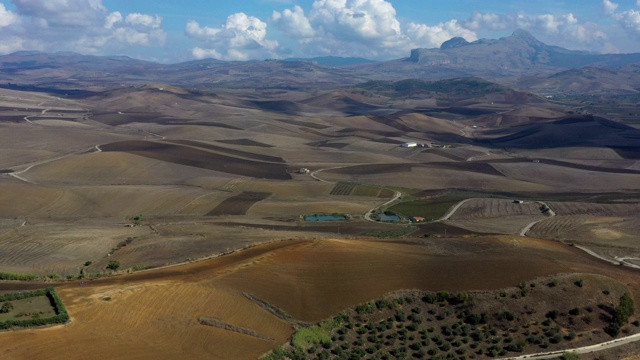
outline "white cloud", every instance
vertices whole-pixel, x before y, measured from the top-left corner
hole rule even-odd
[[[614,11],[618,8],[618,4],[614,3],[609,0],[603,0],[603,4],[606,10],[608,8],[612,10],[607,12],[607,14],[612,16],[625,31],[629,34],[637,38],[640,38],[640,11],[632,10],[627,10],[618,13]],[[640,8],[640,0],[638,0],[637,4]]]
[[[435,26],[429,26],[421,24],[410,23],[407,30],[407,33],[414,43],[420,47],[439,47],[444,42],[454,37],[462,37],[469,41],[474,41],[478,39],[475,32],[460,25],[457,20],[452,20],[445,23],[442,23]]]
[[[609,0],[603,0],[603,6],[606,14],[613,14],[617,10],[618,6],[619,5]],[[640,0],[638,0],[639,2],[640,4]]]
[[[316,33],[307,17],[305,16],[304,11],[300,6],[294,6],[293,10],[286,9],[281,13],[274,10],[271,21],[284,32],[295,38],[308,38],[313,37]]]
[[[375,58],[384,57],[397,57],[406,56],[411,48],[420,47],[435,47],[454,36],[461,36],[472,42],[477,38],[475,32],[456,20],[452,20],[432,26],[415,23],[408,24],[406,29],[403,29],[397,17],[396,11],[391,2],[383,0],[315,0],[308,15],[297,5],[293,9],[273,13],[271,20],[286,35],[297,41],[302,48],[301,52],[309,54],[324,54],[346,56],[362,56]]]
[[[120,23],[124,20],[120,12],[116,11],[109,14],[106,18],[104,27],[108,29],[112,29],[115,24]]]
[[[628,10],[616,15],[618,21],[627,32],[639,38],[640,38],[640,11],[632,10]]]
[[[157,15],[153,16],[145,14],[133,13],[126,16],[125,22],[131,25],[144,27],[151,28],[155,29],[160,28],[162,22],[162,18]]]
[[[17,10],[18,14],[39,20],[40,24],[46,26],[85,27],[93,25],[105,15],[106,9],[102,4],[102,0],[88,0],[84,1],[62,0],[13,0]]]
[[[14,13],[10,11],[5,8],[4,4],[0,3],[0,28],[9,26],[19,22],[19,17]]]
[[[202,26],[197,22],[192,20],[188,22],[185,31],[186,35],[202,42],[204,47],[197,46],[191,51],[195,58],[201,58],[213,56],[220,59],[231,60],[245,60],[257,57],[273,57],[279,46],[277,41],[267,40],[267,24],[256,17],[248,16],[244,13],[236,13],[229,16],[224,24],[218,28],[214,28],[207,26]]]
[[[1,53],[7,48],[14,50],[27,49],[36,49],[46,51],[56,51],[65,50],[96,54],[107,54],[115,51],[119,52],[131,45],[146,46],[162,46],[166,40],[166,34],[162,27],[162,18],[156,15],[133,13],[125,16],[119,11],[110,12],[100,0],[13,0],[16,9],[15,13],[8,11],[0,2],[0,36],[4,40],[14,36],[21,41],[13,40],[10,46],[5,45],[0,48]]]

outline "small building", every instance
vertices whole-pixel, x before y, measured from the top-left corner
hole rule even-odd
[[[423,217],[412,217],[411,216],[410,221],[414,223],[424,222],[425,220],[425,218]]]
[[[518,204],[523,204],[523,201],[521,200],[513,200],[513,203]]]
[[[305,168],[300,168],[298,171],[298,173],[303,174],[307,174],[311,171],[309,169]]]
[[[416,147],[418,146],[417,142],[406,142],[401,145],[401,147],[406,148],[411,148]]]

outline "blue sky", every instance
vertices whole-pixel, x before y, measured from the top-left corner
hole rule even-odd
[[[177,62],[210,57],[226,60],[243,60],[292,57],[335,56],[358,56],[381,60],[405,57],[413,47],[433,48],[454,36],[461,36],[469,41],[506,36],[518,28],[526,29],[543,42],[568,48],[598,52],[640,52],[640,0],[369,0],[181,0],[0,0],[0,55],[20,50],[67,51],[100,55],[123,55],[160,62]]]

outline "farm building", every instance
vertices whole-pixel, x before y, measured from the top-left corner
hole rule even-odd
[[[411,216],[410,221],[414,223],[423,222],[425,221],[425,218],[423,217],[412,217]]]
[[[419,145],[415,142],[406,142],[401,145],[401,147],[406,148],[411,148],[416,147]]]

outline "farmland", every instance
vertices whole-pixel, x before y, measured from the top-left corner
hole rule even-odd
[[[213,68],[201,67],[209,85],[197,89],[164,84],[115,86],[107,91],[65,96],[0,89],[0,273],[1,293],[55,286],[73,321],[57,327],[0,332],[0,353],[11,359],[185,358],[255,359],[290,342],[303,348],[307,357],[339,356],[344,353],[398,357],[492,357],[589,344],[613,338],[604,331],[616,303],[625,292],[639,300],[640,284],[634,264],[639,266],[640,167],[636,161],[638,129],[595,116],[574,114],[576,107],[508,89],[467,99],[457,87],[451,94],[413,93],[400,96],[393,91],[349,87],[331,88],[324,81],[343,70],[318,67],[317,90],[311,85],[282,86],[272,68],[269,89],[256,88],[257,76],[246,77],[252,87],[227,89],[219,80],[241,71],[241,63],[233,70],[207,75]],[[15,311],[44,316],[52,315],[42,298],[32,302],[14,301]],[[345,220],[322,222],[303,221],[310,214],[346,214]],[[487,313],[486,324],[465,323],[467,315]],[[403,221],[375,221],[386,211],[400,215]],[[634,317],[620,331],[639,333]],[[453,297],[432,302],[423,300],[444,292]],[[459,294],[469,294],[468,302],[448,301]],[[408,141],[423,145],[411,149],[400,146]],[[426,221],[409,224],[409,217],[423,217]],[[255,63],[270,68],[279,61]],[[545,314],[558,311],[552,320]]]
[[[413,292],[409,291],[399,292],[355,306],[314,326],[301,329],[293,335],[290,346],[277,349],[267,359],[316,357],[339,358],[345,354],[386,358],[411,357],[422,358],[435,356],[472,359],[476,358],[514,356],[522,354],[583,346],[595,342],[605,342],[609,337],[605,332],[611,314],[605,309],[618,307],[617,300],[627,292],[624,285],[610,278],[587,275],[576,275],[540,279],[497,291],[481,293]],[[629,331],[638,326],[627,324],[624,330]],[[549,298],[556,298],[552,303],[545,303]],[[561,300],[565,295],[569,301]]]

